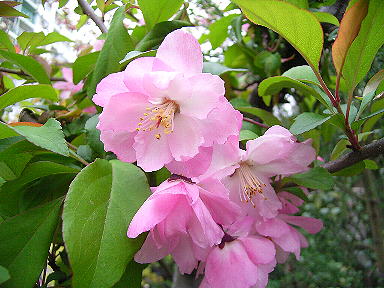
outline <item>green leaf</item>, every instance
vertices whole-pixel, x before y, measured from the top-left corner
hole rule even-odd
[[[47,34],[43,40],[37,47],[42,46],[43,46],[58,42],[73,42],[73,41],[65,36],[60,34],[57,32],[52,32],[48,34]]]
[[[33,32],[26,32],[26,31],[21,34],[21,35],[17,37],[17,42],[21,49],[25,50],[30,47],[37,47],[40,42],[45,38],[45,34],[42,32],[37,32],[39,33]]]
[[[290,3],[300,8],[304,9],[308,9],[309,7],[308,0],[283,0]]]
[[[135,50],[140,51],[146,51],[157,48],[158,45],[160,45],[164,38],[171,32],[177,29],[188,26],[192,26],[192,24],[184,21],[175,20],[173,21],[167,21],[161,22],[155,25],[149,33],[145,35],[145,37],[136,45]]]
[[[8,138],[9,137],[18,136],[18,135],[15,131],[5,124],[0,122],[0,139]]]
[[[14,53],[15,51],[15,49],[12,42],[11,41],[7,33],[4,31],[0,29],[0,49],[5,49],[9,51]]]
[[[8,269],[11,279],[1,285],[5,288],[28,288],[33,287],[39,276],[45,264],[49,248],[59,219],[59,215],[62,199],[58,199],[47,204],[27,211],[26,212],[6,220],[0,224],[0,264]]]
[[[73,84],[77,84],[86,77],[92,72],[95,66],[100,53],[99,51],[81,56],[77,58],[72,67],[73,73]]]
[[[337,159],[348,149],[347,146],[347,145],[351,145],[350,144],[348,140],[343,138],[344,139],[340,139],[335,146],[331,154],[331,159],[332,161]]]
[[[58,101],[58,97],[56,91],[51,87],[53,86],[42,84],[37,85],[27,85],[19,86],[10,90],[2,95],[1,94],[0,101],[0,110],[5,108],[11,105],[26,99],[33,98],[41,98],[53,101]]]
[[[242,112],[248,113],[252,115],[256,116],[263,120],[266,124],[270,126],[277,125],[281,125],[281,122],[271,113],[263,109],[258,108],[254,107],[238,107],[236,109]]]
[[[310,66],[306,65],[301,65],[303,66],[297,66],[290,69],[283,73],[282,76],[284,76],[303,82],[315,84],[319,86],[320,88],[320,83],[315,74]]]
[[[300,174],[296,174],[286,178],[284,178],[284,181],[289,182],[293,182],[299,185],[312,189],[317,189],[328,190],[332,188],[334,184],[334,181],[331,174],[325,169],[320,167],[315,167],[306,172]]]
[[[167,0],[159,0],[155,1],[151,0],[138,0],[138,3],[143,14],[148,29],[151,29],[156,24],[160,22],[168,20],[172,16],[179,10],[184,1],[182,0],[175,0],[171,1]]]
[[[234,0],[235,3],[238,4],[247,18],[256,24],[262,25],[275,31],[287,40],[306,60],[310,66],[317,70],[323,46],[323,32],[320,24],[315,16],[310,12],[299,8],[289,3],[275,0]]]
[[[26,126],[16,126],[11,128],[19,134],[25,137],[29,141],[34,144],[38,146],[59,154],[66,156],[70,155],[69,154],[69,149],[64,138],[64,133],[62,132],[60,122],[52,118],[50,118],[44,125],[40,127]]]
[[[296,117],[294,122],[289,129],[292,134],[297,135],[301,134],[305,132],[313,129],[322,124],[331,118],[331,116],[325,116],[310,112],[304,112]]]
[[[289,188],[284,188],[284,191],[286,191],[290,193],[295,195],[305,201],[309,201],[308,197],[307,196],[303,191],[303,190],[298,187],[287,187]]]
[[[144,269],[149,265],[147,264],[141,264],[134,262],[136,261],[132,261],[130,262],[129,262],[124,273],[122,277],[113,287],[114,288],[125,288],[130,287],[134,288],[137,287],[141,287],[142,278],[142,273]]]
[[[156,54],[156,50],[151,50],[143,52],[134,50],[127,53],[125,57],[118,63],[122,64],[126,64],[126,62],[129,62],[140,57],[149,56],[155,56]]]
[[[352,176],[360,174],[365,168],[365,165],[363,161],[361,161],[351,166],[349,166],[332,174],[332,175],[337,176]]]
[[[99,121],[99,115],[97,114],[88,119],[85,125],[86,134],[87,142],[92,149],[99,155],[103,155],[105,154],[103,141],[102,143],[100,140],[100,132],[96,127]]]
[[[65,203],[63,215],[63,227],[64,239],[73,271],[73,278],[72,283],[74,288],[79,287],[83,288],[92,287],[111,287],[120,279],[124,272],[126,265],[131,261],[134,254],[141,246],[143,238],[129,239],[126,235],[128,226],[135,213],[150,194],[145,174],[136,166],[116,160],[109,161],[103,160],[97,160],[81,171],[71,185]]]
[[[360,32],[353,42],[348,51],[343,70],[343,76],[345,79],[347,88],[354,89],[359,82],[363,79],[369,70],[376,54],[379,49],[384,43],[384,24],[384,6],[381,0],[370,0],[369,2],[368,13],[361,25]]]
[[[244,141],[256,139],[258,136],[257,134],[252,131],[248,130],[241,130],[240,133],[239,137],[239,141]]]
[[[46,71],[45,70],[41,64],[33,58],[29,56],[25,56],[20,54],[0,50],[0,57],[7,60],[21,68],[24,71],[28,74],[32,76],[36,81],[42,84],[49,84],[51,83]]]
[[[16,17],[20,16],[22,17],[29,18],[27,15],[17,10],[7,3],[12,1],[1,1],[0,4],[0,17]]]
[[[231,14],[229,15],[221,18],[213,23],[209,26],[209,31],[210,31],[207,37],[210,42],[212,46],[212,50],[217,48],[223,43],[228,36],[228,27],[230,26],[233,19],[239,16],[239,14]]]
[[[245,69],[240,69],[230,68],[218,63],[210,62],[204,62],[203,65],[203,73],[209,73],[215,75],[221,75],[228,72],[245,72],[249,70]]]
[[[123,21],[125,18],[125,5],[117,9],[114,15],[104,44],[96,63],[95,69],[87,91],[88,97],[92,97],[95,93],[97,84],[106,76],[112,73],[120,71],[121,65],[119,62],[126,54],[128,51],[133,50],[133,43],[131,38],[128,33],[128,32],[123,23]]]
[[[10,275],[7,269],[2,266],[0,266],[0,284],[1,284],[10,279]]]
[[[364,164],[365,164],[365,168],[368,169],[372,170],[376,170],[380,168],[376,162],[374,160],[366,159],[367,160],[363,160]]]
[[[311,12],[315,15],[319,22],[324,23],[328,23],[332,24],[336,26],[339,26],[340,24],[337,18],[333,15],[329,13],[323,12]]]

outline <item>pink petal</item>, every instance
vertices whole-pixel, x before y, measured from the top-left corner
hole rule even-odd
[[[299,216],[285,215],[280,215],[279,217],[285,221],[289,223],[300,227],[304,229],[309,233],[314,234],[319,232],[323,227],[323,223],[321,220],[310,217]]]
[[[178,244],[172,252],[172,256],[178,266],[181,273],[186,274],[184,273],[190,274],[196,267],[197,269],[198,261],[195,257],[192,246],[193,245],[190,239],[190,238],[184,236],[180,240]]]
[[[108,103],[111,96],[118,94],[124,93],[129,91],[127,87],[125,85],[123,81],[124,77],[124,72],[117,72],[119,73],[114,73],[109,75],[103,79],[101,81],[97,86],[96,91],[97,94],[94,95],[92,100],[96,104],[100,106],[105,107]]]
[[[196,155],[199,151],[199,147],[204,141],[200,130],[198,122],[194,119],[180,114],[176,114],[174,118],[174,125],[173,132],[167,136],[169,143],[169,145],[172,155],[176,161],[180,161],[184,158],[181,157],[192,157]]]
[[[282,235],[283,236],[277,237],[272,237],[272,240],[284,250],[284,251],[294,253],[298,261],[300,258],[300,251],[301,243],[300,238],[298,235],[299,233],[294,229],[290,227],[289,228],[289,232]]]
[[[166,64],[171,67],[176,71],[188,74],[197,73],[201,73],[203,65],[203,58],[200,46],[198,42],[192,35],[181,30],[176,30],[171,33],[167,35],[157,51],[156,57],[163,61]]]
[[[134,149],[131,148],[134,142],[134,138],[137,132],[116,131],[110,130],[101,130],[100,139],[104,144],[104,151],[110,151],[115,153],[119,160],[126,162],[132,162],[136,161],[136,154]]]
[[[249,216],[246,216],[239,219],[231,225],[229,227],[227,233],[230,235],[238,237],[245,237],[249,235],[253,229],[254,223],[254,218]]]
[[[262,237],[251,236],[243,238],[239,238],[239,240],[243,245],[247,252],[248,256],[254,264],[265,264],[269,263],[275,259],[275,248],[273,243],[269,239]]]
[[[155,262],[163,258],[169,254],[171,254],[170,253],[169,249],[165,246],[158,248],[151,235],[152,232],[150,232],[147,237],[143,245],[140,250],[136,253],[134,258],[136,262],[141,263],[150,263]]]
[[[256,229],[260,234],[264,236],[275,237],[280,237],[283,235],[287,234],[290,230],[289,231],[289,226],[283,221],[277,218],[272,218],[274,219],[270,219],[263,221],[259,221],[256,225]]]
[[[253,286],[257,281],[257,266],[251,262],[242,244],[238,241],[233,241],[228,243],[226,243],[223,249],[217,247],[212,250],[207,259],[205,271],[205,276],[211,288],[241,288]]]
[[[155,60],[155,57],[143,57],[136,59],[129,63],[123,73],[123,82],[129,91],[134,92],[138,92],[146,95],[147,92],[145,88],[146,84],[144,80],[147,74],[148,73],[152,72],[153,64]]]
[[[71,68],[64,67],[63,69],[62,67],[62,73],[63,77],[66,81],[72,83],[73,85],[73,72]]]

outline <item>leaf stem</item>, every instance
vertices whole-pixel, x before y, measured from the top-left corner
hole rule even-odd
[[[257,125],[263,128],[266,128],[267,129],[271,127],[267,125],[254,120],[246,117],[244,117],[243,120],[247,122],[251,123],[255,125]]]

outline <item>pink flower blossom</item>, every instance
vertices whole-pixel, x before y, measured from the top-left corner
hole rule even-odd
[[[65,81],[59,81],[53,84],[54,88],[62,91],[60,95],[60,98],[64,100],[69,98],[72,95],[77,92],[81,90],[83,86],[83,82],[82,81],[75,85],[73,82],[72,77],[73,77],[73,73],[71,68],[65,68],[62,68],[63,79],[64,77]]]
[[[201,147],[208,147],[216,143],[224,143],[232,135],[238,135],[242,117],[238,111],[234,110],[224,96],[224,83],[219,77],[206,73],[202,73],[202,54],[197,40],[191,35],[180,30],[176,30],[168,35],[158,49],[156,57],[146,57],[137,59],[131,62],[123,72],[112,74],[102,80],[97,87],[97,93],[92,100],[97,104],[104,107],[98,126],[106,150],[114,152],[120,160],[130,162],[137,161],[138,165],[146,171],[153,171],[158,169],[174,160],[179,161],[186,161],[198,154]]]
[[[247,141],[246,151],[239,149],[236,141],[228,141],[223,145],[217,145],[213,146],[212,159],[210,166],[204,174],[198,178],[203,179],[206,177],[219,177],[230,191],[230,198],[246,209],[249,214],[256,217],[273,218],[278,214],[278,210],[282,208],[282,205],[270,183],[270,177],[278,175],[288,175],[302,172],[307,170],[309,164],[315,159],[315,150],[312,148],[310,140],[302,143],[297,142],[295,137],[286,129],[280,126],[273,126],[266,131],[264,135],[254,140]]]
[[[175,179],[169,179],[153,190],[153,194],[147,199],[131,221],[127,234],[131,239],[146,231],[150,231],[142,248],[135,256],[135,260],[140,263],[148,263],[156,261],[171,253],[182,273],[191,273],[197,266],[199,261],[205,260],[207,248],[220,243],[224,234],[219,225],[230,225],[240,214],[239,208],[229,200],[226,189],[219,182],[212,179],[196,185],[179,176]]]
[[[205,277],[200,288],[232,288],[265,287],[268,281],[268,275],[273,269],[276,263],[275,258],[275,249],[273,244],[269,239],[255,235],[249,234],[254,220],[250,217],[244,217],[227,228],[220,244],[211,249],[207,256],[205,267]]]

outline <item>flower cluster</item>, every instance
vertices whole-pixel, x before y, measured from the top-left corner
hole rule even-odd
[[[114,152],[121,161],[134,162],[146,171],[155,171],[165,166],[174,174],[157,187],[152,188],[152,195],[147,199],[131,221],[127,237],[134,238],[143,232],[150,231],[142,247],[134,257],[138,263],[149,263],[159,260],[168,254],[172,255],[181,273],[205,273],[201,287],[265,287],[268,281],[268,275],[278,263],[284,262],[291,252],[299,259],[301,247],[308,246],[306,239],[295,227],[300,227],[311,233],[317,233],[323,227],[320,220],[295,215],[303,201],[289,192],[276,193],[272,185],[273,180],[289,175],[306,171],[316,155],[310,141],[301,143],[285,128],[278,126],[270,127],[263,136],[247,142],[245,151],[239,148],[239,133],[242,121],[242,115],[232,107],[224,96],[224,83],[219,77],[202,72],[202,54],[198,43],[194,37],[180,30],[176,30],[167,36],[159,48],[156,57],[137,58],[128,65],[125,71],[109,75],[98,86],[93,101],[104,108],[98,125],[106,150]]]

